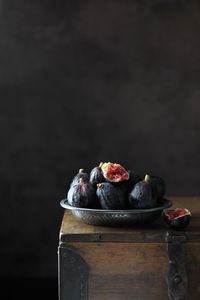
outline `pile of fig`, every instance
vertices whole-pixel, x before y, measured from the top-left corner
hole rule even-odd
[[[133,171],[127,170],[119,164],[110,162],[106,163],[101,162],[98,166],[94,167],[89,174],[80,169],[77,175],[73,178],[67,196],[68,203],[72,206],[84,208],[98,208],[114,210],[133,209],[146,209],[158,207],[162,202],[166,189],[164,180],[158,176],[151,176],[147,175],[143,178]]]

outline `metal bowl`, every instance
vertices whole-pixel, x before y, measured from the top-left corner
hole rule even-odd
[[[159,206],[154,208],[148,209],[138,209],[116,210],[96,209],[84,208],[74,207],[68,204],[67,199],[63,199],[60,203],[61,206],[66,209],[71,210],[74,216],[79,220],[83,222],[91,225],[106,226],[122,226],[140,224],[145,224],[150,223],[154,221],[159,218],[163,210],[172,206],[172,201],[165,199],[163,199]]]

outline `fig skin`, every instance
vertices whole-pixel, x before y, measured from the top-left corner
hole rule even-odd
[[[126,186],[128,190],[133,189],[133,188],[135,185],[136,184],[141,181],[142,181],[142,177],[133,171],[129,170],[128,171],[129,175],[129,179],[127,181],[123,182],[122,183]]]
[[[139,182],[142,181],[142,178],[134,172],[129,170],[128,172],[129,174],[129,178],[128,180],[124,180],[119,182],[113,182],[105,181],[108,182],[114,186],[120,188],[124,193],[127,200],[127,210],[129,207],[128,200],[128,196],[129,192],[133,189],[134,185]]]
[[[83,169],[79,169],[79,171],[74,177],[71,183],[70,187],[72,187],[74,185],[78,184],[81,177],[83,179],[85,183],[89,183],[89,175],[83,171],[85,170]]]
[[[156,194],[159,201],[160,202],[163,198],[165,194],[166,190],[166,186],[165,182],[161,177],[157,176],[151,176],[150,178],[150,182],[152,187],[153,193],[155,193]]]
[[[184,230],[189,224],[191,219],[191,213],[187,210],[189,214],[184,215],[180,216],[179,217],[174,219],[170,219],[166,212],[163,213],[163,218],[167,225],[171,228],[178,231],[180,230]],[[174,211],[176,211],[175,209]]]
[[[135,185],[130,193],[129,192],[128,198],[130,207],[136,209],[144,209],[153,208],[157,206],[157,197],[153,192],[152,187],[150,183],[150,180],[148,175],[146,175],[145,178],[145,180],[141,181],[136,184]]]
[[[96,202],[96,191],[93,186],[89,183],[85,183],[81,177],[78,184],[76,184],[72,185],[69,190],[67,196],[68,203],[72,206],[86,208],[95,206]]]
[[[127,207],[126,203],[126,199],[125,195],[124,190],[119,187],[113,185],[113,184],[106,182],[102,182],[104,183],[97,184],[97,189],[96,194],[102,209],[114,209],[112,210],[119,209],[124,209]]]
[[[90,173],[90,177],[89,181],[96,189],[97,184],[103,182],[105,182],[105,179],[103,175],[101,167],[103,165],[102,161],[98,167],[94,167],[91,171]]]

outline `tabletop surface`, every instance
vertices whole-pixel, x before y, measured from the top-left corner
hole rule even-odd
[[[115,227],[95,226],[86,224],[76,219],[71,212],[72,211],[65,210],[61,226],[60,233],[60,242],[78,241],[82,242],[92,241],[90,242],[99,241],[109,241],[124,242],[128,241],[137,242],[166,242],[166,236],[172,233],[179,235],[183,233],[187,236],[188,241],[200,241],[200,197],[168,197],[166,198],[172,201],[173,205],[170,209],[177,208],[186,208],[190,210],[192,214],[192,217],[189,226],[183,231],[175,231],[171,230],[163,220],[162,216],[157,220],[151,224],[145,225],[146,226],[137,225],[125,227]]]

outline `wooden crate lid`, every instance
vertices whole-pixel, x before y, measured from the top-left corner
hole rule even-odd
[[[175,234],[180,234],[180,231],[178,232],[170,230],[161,217],[152,224],[148,226],[143,227],[139,226],[127,227],[111,227],[97,226],[89,225],[79,221],[74,217],[70,211],[65,210],[63,219],[60,231],[60,242],[68,242],[72,241],[81,242],[111,242],[109,241],[118,242],[167,242],[167,236],[173,232]],[[183,232],[186,236],[188,241],[200,241],[200,197],[168,197],[173,203],[172,208],[187,208],[191,211],[192,215],[191,221],[187,229]]]

